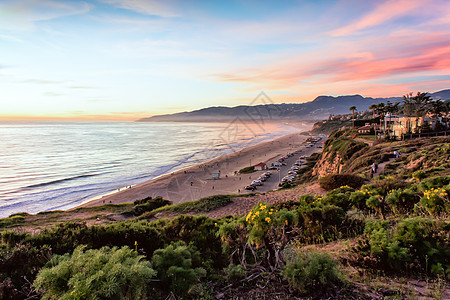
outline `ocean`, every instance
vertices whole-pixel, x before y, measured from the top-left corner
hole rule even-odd
[[[19,212],[35,213],[51,210],[70,209],[88,200],[114,191],[130,185],[135,185],[165,174],[188,167],[260,142],[270,140],[282,135],[298,131],[286,125],[232,123],[227,124],[211,123],[149,123],[127,122],[2,122],[0,126],[0,218]]]

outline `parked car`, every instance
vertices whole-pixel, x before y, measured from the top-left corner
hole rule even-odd
[[[254,191],[256,188],[256,187],[257,186],[249,185],[247,186],[243,189],[248,190]]]
[[[264,184],[259,180],[253,180],[251,184],[256,186],[260,186]]]

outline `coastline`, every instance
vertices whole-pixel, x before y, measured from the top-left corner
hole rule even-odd
[[[241,169],[260,162],[268,163],[285,154],[299,149],[307,137],[300,134],[311,129],[312,123],[306,122],[285,122],[272,124],[287,126],[298,129],[293,133],[289,133],[268,141],[262,141],[256,144],[245,147],[237,151],[222,155],[205,162],[166,174],[157,177],[129,188],[120,189],[120,191],[107,193],[88,200],[74,208],[99,206],[105,204],[114,204],[127,203],[148,197],[156,197],[160,196],[171,201],[176,204],[218,194],[246,194],[244,187],[259,176],[258,172],[250,174],[235,174]],[[214,180],[212,174],[220,172],[220,179]]]

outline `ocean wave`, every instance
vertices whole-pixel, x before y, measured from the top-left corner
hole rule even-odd
[[[22,188],[23,189],[30,189],[47,186],[65,182],[79,179],[84,178],[86,178],[96,176],[101,174],[82,174],[84,175],[79,175],[51,181],[46,182],[37,184],[29,185]]]

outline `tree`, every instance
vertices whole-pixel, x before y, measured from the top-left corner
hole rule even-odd
[[[411,133],[412,132],[411,125],[411,117],[414,116],[414,104],[412,98],[412,93],[408,93],[410,94],[403,95],[403,103],[404,101],[403,109],[405,114],[408,118],[408,120],[406,126],[406,131],[407,133]]]
[[[369,109],[371,109],[373,113],[373,118],[375,118],[375,111],[376,111],[378,106],[375,104],[371,104],[369,107]]]
[[[389,113],[389,126],[392,126],[391,121],[392,114],[398,111],[398,107],[399,103],[396,103],[394,104],[389,101],[388,100],[384,108],[385,112]],[[387,131],[390,136],[390,129]]]
[[[356,109],[357,110],[355,106],[352,106],[348,109],[352,111],[353,125],[354,128],[355,113]]]
[[[357,110],[355,106],[351,106],[349,109],[351,112],[352,110],[352,116],[354,120],[354,118],[355,111],[357,111]]]
[[[445,111],[445,106],[442,100],[437,100],[435,101],[430,102],[429,112],[433,115],[435,122],[435,129],[439,128],[438,127],[438,118],[442,116]]]
[[[419,92],[418,91],[417,95],[411,98],[413,102],[414,107],[414,111],[416,118],[416,128],[419,128],[418,123],[419,125],[419,118],[422,118],[427,114],[429,105],[431,98],[428,94],[428,92],[423,93]]]
[[[416,119],[415,121],[416,125],[415,127],[417,131],[419,128],[418,123],[419,125],[419,119],[424,117],[428,113],[431,101],[431,97],[428,95],[428,92],[423,93],[419,92],[414,97],[412,93],[403,96],[404,108],[404,113],[408,118],[407,131],[411,133],[411,123],[410,119],[414,116]]]

